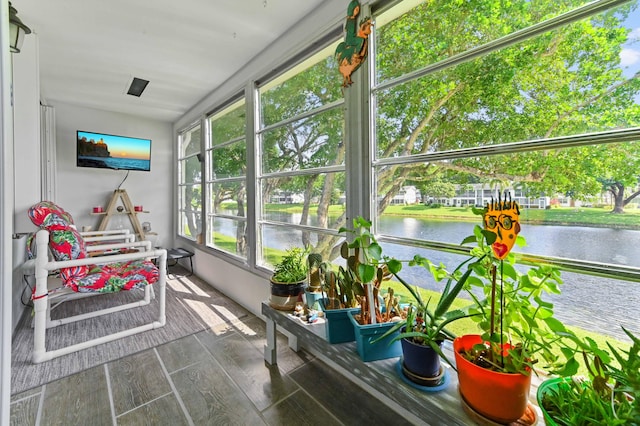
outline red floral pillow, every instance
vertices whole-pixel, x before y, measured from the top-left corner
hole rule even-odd
[[[97,292],[106,293],[143,287],[155,283],[159,278],[158,268],[149,260],[139,260],[102,265],[80,266],[60,269],[60,275],[66,287],[78,292]],[[49,248],[54,258],[59,261],[87,258],[84,241],[75,227],[70,215],[54,203],[48,201],[44,201],[34,205],[29,209],[28,214],[31,220],[36,226],[49,231],[50,235]]]
[[[72,216],[62,208],[56,204],[50,201],[42,201],[32,206],[28,211],[28,214],[32,222],[37,226],[43,229],[51,230],[52,229],[61,229],[69,227],[74,227],[74,222]]]
[[[28,214],[31,220],[34,224],[42,229],[46,229],[50,234],[49,248],[55,260],[58,261],[82,259],[87,257],[84,240],[75,228],[71,215],[55,204],[49,201],[44,201],[34,205],[29,209]],[[87,275],[88,266],[77,266],[79,267],[66,268],[62,269],[60,273],[64,281],[70,278],[80,278]]]

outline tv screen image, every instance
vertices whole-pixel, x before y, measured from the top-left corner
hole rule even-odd
[[[116,170],[127,170],[150,171],[151,139],[146,139],[82,131],[77,131],[77,167],[104,168]]]

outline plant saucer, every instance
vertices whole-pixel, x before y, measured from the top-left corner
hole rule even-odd
[[[410,386],[419,390],[430,392],[435,392],[440,391],[446,388],[450,382],[448,369],[441,365],[440,370],[440,374],[435,378],[425,378],[416,375],[408,371],[404,366],[403,357],[400,357],[396,366],[396,372],[402,380],[404,382]],[[416,381],[411,380],[407,375],[411,375]],[[419,381],[421,384],[415,382]],[[434,382],[438,384],[433,385]]]

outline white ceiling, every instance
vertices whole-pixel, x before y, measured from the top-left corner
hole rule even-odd
[[[132,0],[11,0],[20,18],[38,37],[41,97],[49,103],[61,102],[172,122],[239,70],[253,57],[320,4],[322,0]],[[149,80],[149,84],[140,98],[125,94],[133,77]]]

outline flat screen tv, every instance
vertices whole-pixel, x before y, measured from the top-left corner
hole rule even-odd
[[[117,170],[127,170],[150,171],[151,143],[151,139],[145,139],[82,131],[77,130],[77,167],[103,168]]]

